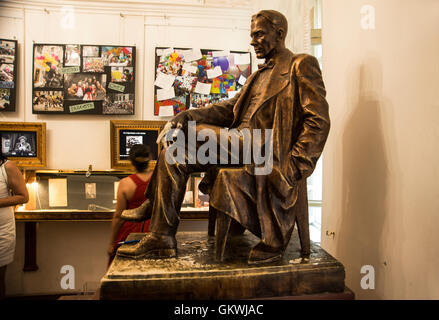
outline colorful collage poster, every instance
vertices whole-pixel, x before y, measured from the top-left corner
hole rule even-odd
[[[192,108],[201,108],[213,103],[231,98],[240,90],[251,73],[251,57],[249,52],[225,51],[218,50],[177,48],[155,48],[155,74],[154,115],[163,116],[173,116],[182,111]]]
[[[56,114],[101,114],[116,115],[123,114],[130,115],[134,114],[135,80],[135,54],[136,48],[132,46],[113,46],[69,44],[34,44],[33,83],[33,113]]]

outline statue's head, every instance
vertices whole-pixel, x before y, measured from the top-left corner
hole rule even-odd
[[[263,10],[252,16],[251,25],[251,40],[250,44],[254,47],[255,52],[258,59],[269,58],[273,56],[277,50],[285,47],[285,42],[288,26],[288,22],[284,15],[279,12],[272,10]]]

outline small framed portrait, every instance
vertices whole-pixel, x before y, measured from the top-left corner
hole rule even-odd
[[[0,134],[1,150],[3,155],[16,162],[17,166],[26,167],[46,167],[46,123],[7,122],[0,122]]]
[[[140,120],[136,121],[116,120],[111,120],[110,123],[111,157],[111,169],[131,169],[131,164],[129,160],[129,152],[132,146],[136,144],[144,144],[148,146],[151,151],[150,167],[154,167],[160,152],[160,146],[155,142],[167,121],[144,121]]]

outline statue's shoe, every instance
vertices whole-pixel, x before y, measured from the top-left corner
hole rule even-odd
[[[177,248],[177,244],[176,240],[174,236],[168,236],[151,233],[147,233],[137,244],[133,245],[125,245],[120,247],[117,251],[117,256],[132,258],[137,259],[149,257],[158,257],[165,258],[176,257]]]
[[[251,265],[262,264],[266,264],[276,262],[281,260],[284,252],[284,248],[273,248],[268,246],[261,242],[251,249],[248,260],[248,264]]]
[[[150,201],[151,200],[147,199],[138,207],[133,209],[129,209],[125,210],[121,213],[121,218],[122,220],[131,221],[137,222],[146,220],[146,219],[150,218],[152,210],[152,206]]]

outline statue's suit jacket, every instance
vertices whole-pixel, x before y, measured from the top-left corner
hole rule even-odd
[[[260,236],[266,244],[274,246],[287,245],[294,226],[295,218],[294,207],[299,195],[306,198],[306,178],[312,173],[324,147],[329,132],[330,124],[327,102],[325,98],[326,93],[317,58],[306,54],[293,54],[289,49],[283,49],[274,58],[274,67],[265,71],[270,73],[267,88],[250,118],[250,129],[272,129],[273,167],[271,173],[264,175],[254,175],[254,164],[246,165],[231,176],[225,172],[217,178],[213,191],[222,190],[211,194],[210,204],[231,216],[252,232]],[[248,104],[248,94],[259,69],[249,77],[241,91],[233,98],[204,108],[188,111],[192,119],[200,123],[206,123],[231,128],[238,127],[243,112]]]

